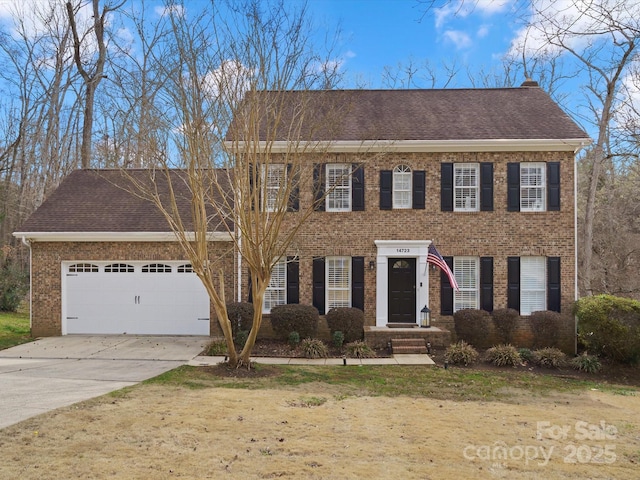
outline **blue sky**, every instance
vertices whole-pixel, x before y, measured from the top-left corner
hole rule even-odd
[[[406,64],[411,60],[418,65],[428,61],[431,66],[438,67],[442,62],[455,63],[463,70],[457,81],[458,86],[465,86],[466,76],[464,71],[468,65],[471,69],[483,66],[487,68],[500,62],[500,57],[507,52],[518,32],[517,17],[510,7],[513,2],[498,0],[482,0],[472,9],[460,9],[455,1],[449,9],[435,9],[425,12],[425,6],[416,0],[309,0],[309,8],[317,25],[341,26],[342,33],[338,47],[343,66],[348,74],[347,86],[353,87],[356,81],[366,81],[366,86],[374,88],[381,87],[381,75],[385,66],[396,67],[399,62]]]

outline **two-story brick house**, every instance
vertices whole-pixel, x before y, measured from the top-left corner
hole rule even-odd
[[[518,88],[441,90],[365,90],[322,92],[324,106],[349,98],[349,107],[330,131],[318,131],[313,141],[325,142],[322,153],[310,152],[307,167],[299,174],[313,177],[314,188],[299,192],[294,204],[301,210],[312,204],[316,208],[297,237],[290,255],[275,267],[263,312],[280,303],[312,303],[322,314],[335,306],[354,306],[364,310],[367,325],[381,327],[391,324],[415,324],[425,304],[433,313],[435,325],[450,327],[453,312],[463,308],[517,308],[524,316],[536,310],[568,311],[576,295],[576,222],[575,155],[590,139],[533,81]],[[60,186],[64,203],[55,192],[16,235],[29,242],[32,250],[32,326],[35,334],[91,333],[101,322],[84,323],[69,312],[70,292],[65,275],[94,273],[107,277],[114,265],[132,265],[134,276],[147,265],[168,265],[177,269],[183,257],[160,220],[139,227],[135,222],[117,223],[127,212],[126,191],[106,193],[114,182],[102,182],[104,202],[92,202],[89,210],[78,210],[81,193],[91,195],[83,186],[104,177],[104,172],[76,172]],[[461,290],[453,291],[446,277],[427,264],[427,252],[432,241],[450,265]],[[238,279],[235,273],[243,270],[236,255],[228,253],[229,289],[237,299],[247,299],[246,278]],[[285,134],[270,146],[272,155],[289,148]],[[214,247],[224,252],[230,245],[221,231]],[[130,330],[154,334],[152,321],[145,327]],[[100,290],[102,279],[89,288]],[[85,314],[91,315],[92,307],[87,305]]]

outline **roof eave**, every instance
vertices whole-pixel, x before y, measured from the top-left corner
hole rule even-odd
[[[464,152],[497,152],[520,151],[571,151],[575,153],[591,143],[591,138],[582,138],[552,139],[523,139],[449,140],[375,140],[357,141],[353,140],[343,141],[291,142],[285,141],[259,142],[258,147],[259,152],[283,153],[292,151],[294,147],[298,150],[333,153],[352,153],[407,152],[411,153],[430,152],[445,152],[449,153]],[[230,151],[235,152],[244,151],[248,145],[243,142],[233,142],[227,141],[224,146]]]
[[[177,238],[175,232],[14,232],[12,236],[31,242],[176,242]],[[232,239],[230,232],[208,232],[208,241],[231,241]],[[195,240],[195,232],[185,232],[188,240],[191,241]]]

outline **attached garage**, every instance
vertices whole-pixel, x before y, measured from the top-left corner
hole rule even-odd
[[[137,262],[118,261],[98,262],[74,262],[62,263],[62,334],[139,334],[162,335],[210,335],[209,300],[206,290],[188,263],[171,261]]]

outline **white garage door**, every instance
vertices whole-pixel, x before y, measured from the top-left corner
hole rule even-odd
[[[161,335],[209,335],[209,299],[206,290],[189,265],[184,262],[62,262],[63,334],[138,334]]]

